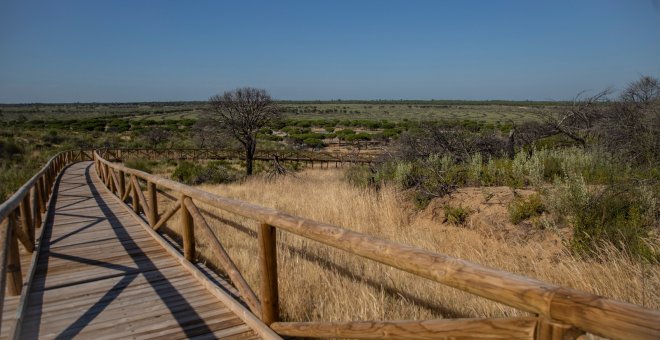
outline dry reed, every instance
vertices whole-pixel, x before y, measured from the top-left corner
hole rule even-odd
[[[393,188],[386,187],[379,191],[357,188],[345,182],[342,170],[307,170],[299,174],[270,181],[265,178],[253,177],[243,183],[199,186],[204,190],[224,196],[248,201],[281,210],[299,216],[333,224],[368,234],[472,261],[487,266],[641,305],[655,309],[660,308],[660,266],[638,263],[612,247],[604,247],[601,260],[587,262],[565,251],[547,250],[537,242],[486,236],[483,232],[445,225],[413,211]],[[283,319],[294,321],[324,320],[328,321],[347,320],[423,319],[450,317],[490,317],[524,315],[521,311],[364,259],[351,255],[294,235],[278,231],[278,263],[280,298]],[[253,288],[258,292],[258,277],[256,231],[257,222],[244,219],[199,203],[219,239]],[[205,246],[205,241],[197,236],[198,251],[213,263],[213,256]],[[168,224],[175,229],[178,219]]]

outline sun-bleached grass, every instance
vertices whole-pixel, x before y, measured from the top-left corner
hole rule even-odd
[[[535,241],[508,239],[494,232],[490,236],[482,231],[446,225],[413,210],[393,188],[385,187],[378,191],[355,187],[345,180],[342,170],[307,170],[299,174],[269,181],[265,178],[253,177],[244,182],[225,185],[204,185],[199,188],[213,193],[278,209],[295,215],[329,223],[371,235],[453,256],[498,269],[656,309],[660,308],[660,266],[639,263],[612,247],[603,247],[601,259],[587,262],[563,250],[563,244],[548,250]],[[521,311],[378,264],[285,232],[278,232],[278,266],[282,317],[292,321],[324,320],[329,321],[344,320],[424,319],[448,317],[488,317],[524,315]],[[200,204],[219,239],[252,287],[258,292],[258,277],[256,227],[258,223]],[[205,241],[197,236],[198,250],[213,263],[213,257],[205,246]]]

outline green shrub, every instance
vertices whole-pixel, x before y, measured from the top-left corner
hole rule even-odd
[[[344,175],[348,182],[354,185],[361,187],[366,187],[371,186],[375,184],[375,175],[367,165],[354,165],[347,169]]]
[[[124,160],[124,165],[127,167],[138,170],[148,173],[152,173],[154,168],[157,162],[140,159],[129,159],[125,161]]]
[[[193,163],[188,161],[180,161],[171,176],[174,179],[180,182],[190,185],[198,185],[204,183],[210,183],[215,184],[232,182],[240,178],[238,171],[230,166],[224,161],[218,161],[210,162],[206,165]]]
[[[583,176],[573,174],[557,180],[555,186],[548,199],[549,210],[556,216],[559,223],[566,223],[573,226],[573,236],[570,242],[571,249],[581,255],[596,255],[603,243],[611,243],[618,249],[629,252],[633,256],[647,260],[656,261],[660,260],[657,241],[653,241],[652,234],[657,224],[656,215],[656,195],[650,187],[629,181],[613,181],[606,185],[602,185],[591,188],[587,186]]]
[[[203,171],[203,167],[188,161],[181,161],[177,166],[171,176],[174,179],[180,182],[188,184],[193,184],[196,182],[197,178]]]
[[[655,219],[656,205],[655,198],[642,187],[625,185],[617,185],[600,192],[592,194],[589,198],[588,204],[580,209],[575,209],[573,217],[573,237],[571,243],[572,247],[576,252],[589,255],[593,254],[603,241],[614,244],[619,249],[624,250],[639,258],[656,261],[660,260],[660,254],[656,252],[658,244],[651,244],[651,233],[657,223]]]
[[[5,141],[0,140],[0,157],[4,159],[9,159],[20,155],[24,152],[22,147],[18,144],[11,140]]]
[[[540,196],[537,194],[533,194],[526,198],[518,197],[511,202],[508,207],[510,221],[514,224],[517,224],[523,221],[532,217],[539,216],[546,211],[546,209],[542,201]]]
[[[325,145],[321,139],[315,138],[307,138],[303,140],[303,142],[306,146],[316,148],[324,147]]]
[[[450,205],[446,205],[443,207],[445,214],[445,222],[454,225],[459,225],[463,226],[467,221],[467,219],[472,212],[470,209],[459,205],[455,207]]]

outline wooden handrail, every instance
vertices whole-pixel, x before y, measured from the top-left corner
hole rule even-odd
[[[608,299],[592,294],[489,268],[460,259],[366,235],[329,224],[298,217],[273,209],[209,193],[192,187],[108,161],[95,152],[94,157],[98,164],[105,165],[172,191],[182,196],[182,202],[189,198],[223,210],[345,251],[349,253],[373,260],[464,291],[538,315],[539,325],[546,327],[562,327],[570,325],[597,335],[613,338],[660,338],[660,312],[628,303]],[[542,333],[539,338],[545,338]]]
[[[425,339],[442,338],[446,339],[457,338],[463,339],[469,336],[470,339],[534,339],[538,319],[534,317],[517,317],[515,318],[476,319],[448,319],[413,321],[406,320],[396,321],[360,321],[338,322],[278,322],[271,324],[272,329],[282,336],[289,336],[311,338],[340,338],[363,339]]]
[[[261,315],[261,304],[256,295],[242,275],[209,226],[202,215],[189,197],[187,197],[183,200],[185,209],[190,213],[195,223],[210,242],[211,250],[215,253],[223,268],[237,288],[243,298],[255,315]]]
[[[88,156],[84,150],[66,150],[58,153],[49,159],[43,167],[16,191],[13,195],[0,205],[0,318],[1,320],[4,304],[5,294],[16,295],[23,293],[22,272],[18,250],[18,240],[28,252],[33,252],[35,247],[35,228],[41,227],[43,220],[41,214],[47,213],[47,204],[53,191],[53,186],[58,175],[65,166],[76,161],[84,161],[86,156],[93,157],[93,153]]]

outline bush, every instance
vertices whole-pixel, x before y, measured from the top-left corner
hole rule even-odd
[[[198,185],[204,183],[211,183],[215,184],[232,182],[240,178],[238,171],[232,168],[222,161],[209,162],[207,165],[197,164],[187,161],[180,161],[171,176],[174,179],[180,182],[190,185]]]
[[[320,148],[325,146],[325,145],[321,139],[315,138],[307,138],[303,140],[303,142],[306,146],[314,148]]]
[[[556,181],[556,187],[549,197],[549,207],[560,223],[567,223],[573,226],[573,235],[570,245],[573,251],[579,254],[588,256],[597,254],[597,250],[605,243],[611,243],[618,249],[629,252],[633,256],[647,260],[656,261],[660,260],[657,241],[652,241],[652,233],[657,224],[656,215],[656,194],[647,186],[628,181],[614,181],[606,185],[588,188],[582,176],[573,174]]]
[[[467,219],[472,212],[469,208],[462,207],[460,205],[456,207],[450,205],[446,205],[443,207],[445,214],[445,222],[454,225],[459,225],[463,226],[467,221]]]
[[[349,183],[361,187],[365,187],[372,186],[376,184],[375,179],[375,173],[371,170],[369,166],[365,165],[353,165],[345,172],[345,176]]]
[[[526,198],[519,197],[515,199],[510,203],[508,208],[510,220],[513,224],[517,224],[523,221],[532,217],[539,216],[546,210],[541,198],[538,194],[534,194]]]
[[[601,192],[590,196],[588,204],[580,209],[574,211],[573,226],[574,230],[571,245],[576,252],[589,255],[594,253],[594,249],[600,246],[603,241],[612,243],[618,248],[629,252],[633,255],[644,259],[656,261],[660,260],[660,255],[656,251],[658,245],[649,244],[651,233],[655,225],[655,198],[642,187],[619,185],[621,186],[610,187]]]
[[[152,173],[154,168],[156,164],[157,163],[153,161],[149,161],[141,159],[129,159],[125,161],[124,160],[124,165],[127,167],[138,170],[148,173]]]
[[[22,154],[24,152],[20,145],[19,145],[13,141],[4,141],[0,140],[0,157],[4,159],[9,159]]]

